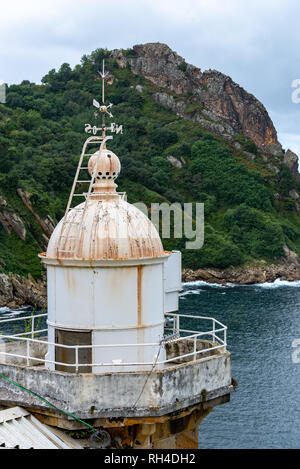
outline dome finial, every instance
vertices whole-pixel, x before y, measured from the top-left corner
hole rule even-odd
[[[116,193],[117,183],[116,185],[115,181],[119,174],[121,169],[120,159],[111,151],[105,148],[103,148],[99,157],[99,150],[92,155],[89,160],[88,165],[88,170],[90,175],[92,176],[94,172],[96,163],[97,167],[95,174],[95,182],[93,186],[94,193],[91,195],[93,198],[101,193]]]

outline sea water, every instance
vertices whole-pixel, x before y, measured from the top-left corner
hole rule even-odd
[[[300,282],[286,282],[277,280],[276,282],[250,286],[208,284],[204,282],[191,282],[183,285],[183,290],[180,296],[180,313],[213,317],[228,326],[228,349],[232,355],[232,374],[239,384],[229,403],[215,407],[211,413],[199,425],[199,448],[300,448],[300,364],[294,363],[292,357],[295,350],[292,346],[293,341],[300,338]],[[11,309],[6,307],[0,308],[0,319],[17,318],[21,321],[6,324],[5,332],[0,326],[1,332],[16,333],[23,330],[21,318],[31,314],[32,308],[26,307]]]
[[[231,284],[224,286],[215,284],[209,285],[203,282],[192,282],[184,285],[180,298],[180,313],[211,316],[228,326],[228,349],[232,355],[232,374],[239,384],[236,392],[232,393],[230,403],[218,406],[203,420],[199,427],[199,448],[300,448],[300,364],[294,363],[292,357],[295,350],[292,346],[293,341],[300,338],[300,282],[286,282],[277,280],[276,282],[250,286],[235,286]]]

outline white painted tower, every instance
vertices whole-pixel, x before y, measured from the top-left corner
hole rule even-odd
[[[104,80],[105,74],[103,69],[102,105],[95,100],[93,104],[102,115],[102,124],[100,128],[86,124],[85,130],[90,135],[84,143],[64,217],[53,232],[46,252],[39,255],[47,270],[48,306],[48,326],[36,327],[43,314],[22,318],[32,322],[32,330],[12,335],[0,334],[0,373],[8,379],[0,380],[0,404],[29,408],[44,423],[67,430],[86,429],[86,424],[106,429],[106,444],[101,438],[100,447],[123,448],[183,449],[198,448],[198,425],[214,406],[227,402],[236,386],[231,376],[231,355],[226,349],[227,327],[212,317],[178,313],[178,293],[181,288],[181,252],[165,252],[156,228],[142,211],[125,201],[125,194],[117,192],[116,179],[122,169],[118,157],[105,146],[112,137],[105,132],[122,133],[122,127],[115,124],[105,127],[104,116],[110,113],[111,104],[106,106],[104,100]],[[75,204],[78,196],[83,197],[83,204]]]
[[[91,364],[87,367],[81,366],[77,371],[98,373],[152,369],[153,363],[165,360],[165,349],[157,345],[164,338],[164,313],[178,310],[178,292],[181,287],[181,258],[179,252],[165,252],[157,230],[145,214],[125,200],[123,193],[117,193],[115,181],[121,170],[119,158],[111,151],[106,148],[106,142],[113,137],[105,135],[108,128],[102,125],[102,136],[89,137],[84,146],[65,215],[52,234],[46,254],[40,256],[47,269],[48,301],[48,367],[54,369],[54,361],[63,363],[55,368],[75,372],[75,367],[65,367],[63,364]],[[80,172],[86,168],[91,178],[88,192],[84,193],[85,201],[71,209],[71,202],[76,195]],[[87,167],[82,167],[87,145],[100,144],[100,149],[90,156]],[[81,345],[78,351],[53,345]],[[108,108],[93,101],[104,115]],[[116,127],[112,125],[110,131]]]

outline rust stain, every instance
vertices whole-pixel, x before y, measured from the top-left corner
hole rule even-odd
[[[149,219],[128,203],[120,199],[107,199],[101,194],[102,199],[90,200],[82,221],[83,212],[77,208],[84,204],[72,209],[69,213],[62,233],[57,229],[48,246],[47,257],[66,259],[87,259],[91,261],[98,259],[110,259],[119,260],[126,259],[157,258],[165,255],[159,235],[153,228]],[[83,229],[78,232],[81,221]],[[112,195],[119,197],[117,193]]]
[[[143,270],[143,266],[138,266],[137,279],[137,291],[138,311],[138,325],[141,325],[142,323],[142,286]]]
[[[68,290],[69,290],[71,286],[70,277],[70,272],[68,268],[66,271],[66,285]]]

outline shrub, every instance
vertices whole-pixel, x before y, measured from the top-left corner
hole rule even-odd
[[[231,236],[233,242],[250,255],[255,258],[261,257],[271,259],[282,256],[283,254],[283,245],[285,241],[283,230],[280,224],[274,222],[266,215],[260,211],[250,207],[245,204],[243,204],[236,208],[229,210],[223,215],[224,226]]]
[[[212,138],[205,137],[203,140],[197,142],[193,145],[191,154],[192,160],[190,168],[192,174],[199,174],[201,178],[202,182],[199,189],[210,194],[215,195],[221,200],[229,204],[237,205],[245,202],[247,205],[267,211],[272,209],[271,198],[259,174],[250,171],[241,163],[232,158],[227,147],[222,145]]]
[[[198,250],[184,250],[183,257],[184,265],[188,265],[194,269],[198,269],[202,267],[210,267],[225,268],[231,266],[237,266],[244,262],[245,258],[240,248],[229,240],[227,239],[221,234],[215,232],[209,233],[206,229],[204,243],[202,248]]]
[[[165,127],[161,127],[163,128],[157,128],[150,131],[150,137],[154,144],[155,144],[162,149],[164,149],[173,144],[177,143],[178,139],[178,136],[176,132]]]
[[[186,62],[182,62],[182,63],[178,65],[178,69],[182,71],[184,73],[186,72],[187,68],[187,64]]]

